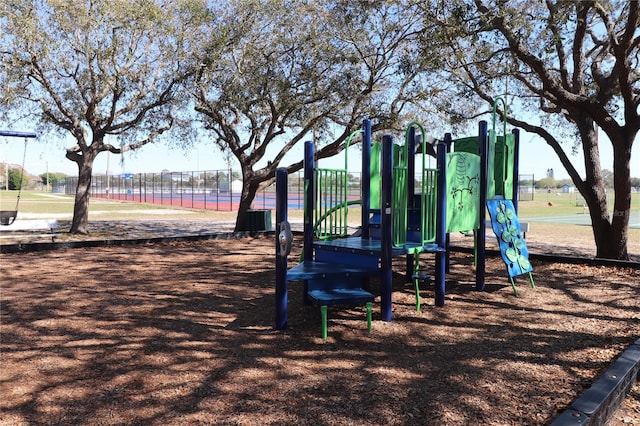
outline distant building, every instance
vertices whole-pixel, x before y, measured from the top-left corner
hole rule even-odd
[[[577,190],[576,189],[574,185],[566,184],[561,187],[562,191],[562,193],[573,193]]]
[[[231,186],[231,192],[237,194],[239,194],[242,190],[243,182],[240,180],[233,180]],[[224,193],[229,192],[229,184],[228,180],[224,179],[226,180],[221,181],[218,187],[219,191]]]

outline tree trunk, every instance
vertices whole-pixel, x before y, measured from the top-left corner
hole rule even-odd
[[[614,143],[613,151],[614,155],[613,165],[614,169],[614,193],[613,212],[609,218],[609,211],[605,212],[606,220],[599,218],[597,224],[593,226],[597,249],[597,257],[622,260],[629,260],[627,242],[628,244],[628,229],[631,207],[631,184],[630,167],[631,149],[624,148],[631,144],[619,143]]]
[[[93,165],[96,155],[90,150],[86,150],[77,162],[79,171],[74,206],[73,220],[69,232],[73,234],[88,234],[88,219],[90,192],[92,177]]]
[[[584,118],[576,121],[583,143],[586,174],[586,182],[580,182],[579,190],[584,197],[589,209],[596,248],[596,257],[611,259],[628,260],[627,244],[628,240],[628,224],[630,215],[631,201],[630,160],[631,150],[622,147],[631,146],[624,141],[612,141],[614,156],[614,215],[610,217],[607,192],[602,174],[597,133],[597,128],[589,118]]]
[[[237,214],[235,227],[234,232],[239,232],[247,230],[246,226],[246,222],[247,212],[251,207],[257,193],[258,185],[250,181],[245,175]]]

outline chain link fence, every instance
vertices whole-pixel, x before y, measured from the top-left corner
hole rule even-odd
[[[232,170],[214,170],[210,171],[199,171],[125,174],[117,175],[93,175],[91,186],[91,197],[98,198],[164,205],[177,207],[223,211],[236,211],[239,205],[242,187],[242,181],[233,178],[240,175]],[[302,172],[289,174],[288,203],[289,209],[304,209],[304,181]],[[275,209],[275,183],[258,192],[253,202],[252,209]],[[359,199],[359,174],[351,174],[349,182],[349,199]],[[63,187],[65,194],[74,195],[78,180],[78,177],[68,177]]]
[[[526,174],[519,174],[518,201],[533,201],[535,193],[535,179],[533,174],[528,175]]]

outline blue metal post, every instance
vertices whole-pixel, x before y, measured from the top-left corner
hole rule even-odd
[[[486,246],[486,212],[488,165],[488,145],[489,141],[488,134],[488,125],[486,121],[480,121],[479,125],[478,148],[481,161],[480,178],[480,200],[479,219],[480,229],[478,229],[476,247],[477,251],[476,272],[476,289],[480,291],[484,291],[485,282]]]
[[[313,246],[314,234],[313,225],[315,194],[315,172],[314,149],[314,145],[312,141],[305,142],[304,163],[304,220],[303,243],[303,257],[304,261],[309,261],[313,260]],[[303,303],[306,305],[312,304],[308,296],[308,281],[303,281]]]
[[[362,158],[361,187],[361,235],[363,239],[368,239],[370,236],[370,169],[371,145],[372,141],[371,128],[371,123],[369,119],[365,119],[363,122]]]
[[[37,138],[37,133],[6,130],[0,130],[0,136],[11,137],[33,138]]]
[[[450,234],[446,233],[445,243],[446,253],[446,264],[445,269],[446,273],[450,273]],[[446,147],[446,153],[450,153],[453,145],[453,141],[451,133],[446,133],[444,138],[444,142]],[[446,160],[445,162],[445,183],[446,181]],[[445,229],[446,227],[446,220],[445,222]],[[445,204],[446,205],[446,200]]]
[[[392,176],[393,164],[393,155],[392,151],[393,143],[393,136],[385,135],[382,139],[382,150],[381,173],[382,175],[381,226],[381,319],[388,322],[392,320],[392,219],[392,198],[393,180]]]
[[[512,199],[514,206],[517,215],[518,210],[519,188],[519,139],[520,133],[519,129],[513,129],[512,133],[514,136],[514,154],[513,177],[513,188]]]
[[[408,140],[404,142],[407,143],[407,150],[408,154],[407,165],[408,187],[407,195],[408,197],[408,206],[413,206],[413,202],[415,191],[415,164],[416,142],[416,132],[415,127],[413,124],[409,130]],[[426,149],[426,147],[422,146],[422,149]]]
[[[303,256],[304,260],[312,260],[313,256],[313,223],[315,195],[315,186],[314,145],[312,141],[306,141],[304,147],[305,147],[304,156],[304,186],[305,190],[304,199],[304,219]]]
[[[288,304],[287,261],[287,256],[279,256],[279,227],[281,222],[288,220],[287,200],[288,196],[287,191],[287,182],[288,174],[285,168],[279,168],[276,173],[276,227],[275,238],[276,260],[276,285],[275,308],[275,329],[282,330],[286,328],[288,320],[287,313]]]
[[[438,247],[446,247],[446,203],[447,199],[446,176],[446,143],[440,142],[437,146],[437,195],[436,228],[436,243]],[[445,300],[445,295],[446,253],[438,251],[436,255],[435,280],[434,284],[435,288],[435,306],[444,306]]]

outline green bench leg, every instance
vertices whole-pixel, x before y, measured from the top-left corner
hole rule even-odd
[[[328,306],[324,305],[320,307],[321,312],[322,330],[322,337],[325,341],[327,338],[328,333],[327,330],[327,314]]]
[[[372,302],[368,302],[366,303],[367,319],[367,331],[370,332],[371,332],[372,328]]]

